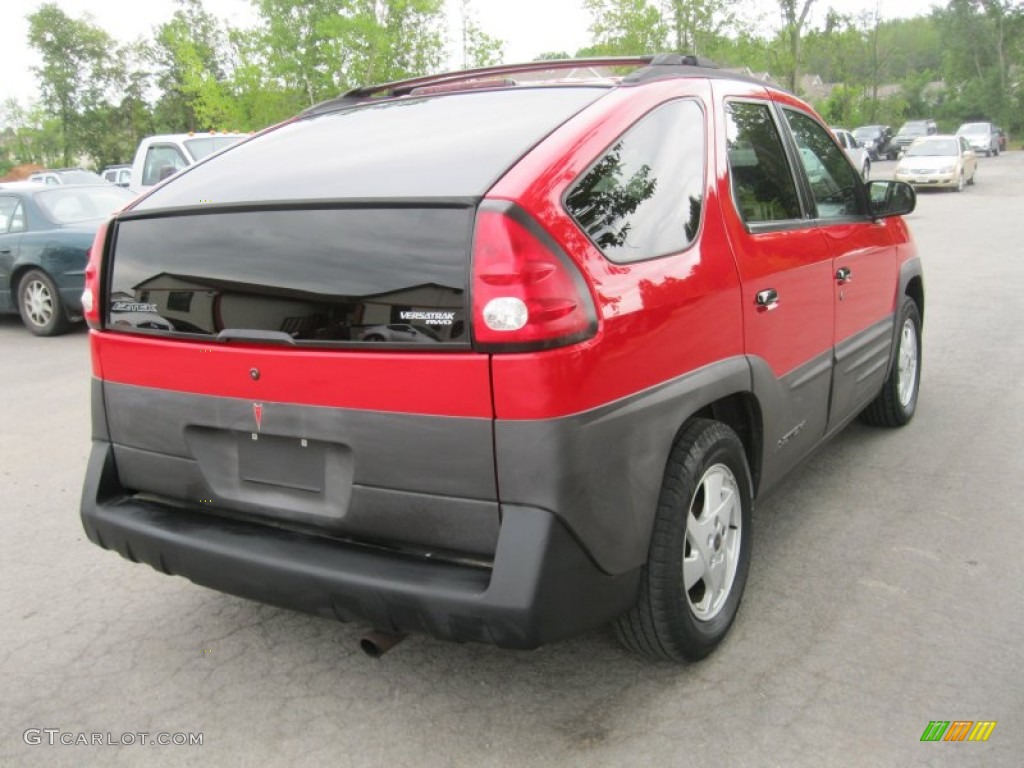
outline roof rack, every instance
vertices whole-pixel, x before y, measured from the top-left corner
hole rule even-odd
[[[375,101],[409,95],[417,91],[426,93],[453,90],[460,84],[478,88],[508,85],[510,75],[547,71],[572,70],[600,67],[633,67],[637,69],[624,80],[628,82],[638,82],[667,75],[668,71],[659,68],[694,67],[717,69],[717,65],[701,57],[679,54],[654,54],[638,56],[577,58],[571,59],[543,60],[511,65],[499,65],[417,77],[374,85],[355,88],[337,97],[321,102],[306,109],[301,114],[305,116],[320,114],[342,108]]]

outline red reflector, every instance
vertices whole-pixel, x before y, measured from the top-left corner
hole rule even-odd
[[[485,208],[478,211],[474,241],[473,268],[473,336],[475,344],[497,351],[524,351],[568,345],[590,337],[596,332],[597,324],[593,302],[582,276],[575,266],[553,243],[549,245],[542,229],[518,209],[497,210]]]

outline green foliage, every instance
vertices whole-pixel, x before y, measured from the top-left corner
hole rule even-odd
[[[639,55],[665,50],[668,33],[668,26],[663,19],[659,8],[644,0],[584,0],[584,7],[590,13],[592,20],[590,29],[594,43],[585,50],[587,55]]]
[[[86,15],[76,20],[49,1],[28,14],[29,40],[42,62],[34,71],[39,85],[39,102],[25,105],[10,101],[0,107],[0,168],[23,163],[100,166],[130,160],[141,138],[156,133],[214,129],[258,130],[354,86],[436,72],[445,60],[445,0],[251,0],[258,21],[253,28],[235,29],[206,10],[201,0],[178,0],[172,16],[154,28],[151,39],[123,43],[114,40]],[[882,122],[896,127],[908,117],[934,116],[945,130],[971,119],[993,119],[1015,133],[1024,132],[1024,4],[1017,0],[950,0],[928,15],[883,22],[877,10],[846,16],[830,10],[816,27],[809,12],[817,0],[775,0],[775,32],[766,32],[765,19],[739,18],[737,0],[582,0],[591,18],[591,43],[576,55],[634,55],[674,49],[706,56],[726,66],[771,73],[777,82],[798,86],[800,73],[814,73],[833,87],[805,93],[830,122],[849,126]],[[461,63],[465,66],[493,65],[503,59],[503,41],[484,32],[475,21],[471,0],[461,0]],[[551,51],[537,59],[569,58],[567,52]]]
[[[60,124],[62,160],[65,165],[70,165],[77,152],[84,150],[85,123],[90,115],[103,107],[106,94],[111,85],[111,66],[109,54],[114,42],[105,32],[92,24],[88,19],[78,20],[70,18],[55,3],[47,3],[28,16],[29,26],[29,42],[40,54],[43,66],[32,68],[38,80],[43,103],[50,114],[56,117]]]

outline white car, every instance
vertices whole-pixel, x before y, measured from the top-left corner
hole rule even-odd
[[[871,160],[867,148],[849,131],[845,129],[832,127],[832,131],[843,149],[864,180],[868,180],[870,175]]]
[[[179,171],[192,165],[210,155],[220,151],[245,138],[250,134],[241,133],[210,133],[171,134],[150,136],[143,139],[138,148],[132,165],[129,186],[130,191],[137,193],[145,191]]]
[[[964,186],[974,184],[978,158],[965,137],[950,135],[933,135],[917,139],[904,154],[896,165],[895,180],[908,183],[917,188],[933,187],[954,189],[959,192],[963,190]]]

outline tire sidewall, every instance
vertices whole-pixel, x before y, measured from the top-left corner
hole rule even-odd
[[[900,413],[902,423],[908,423],[915,413],[919,396],[922,367],[922,356],[921,319],[916,303],[908,298],[904,302],[901,312],[897,334],[897,343],[894,356],[894,366],[892,380],[894,402]],[[898,365],[903,343],[903,329],[909,319],[914,325],[917,362],[911,399],[906,406],[899,400],[899,378]]]
[[[662,588],[667,589],[669,599],[677,608],[671,614],[672,635],[682,641],[680,653],[693,660],[705,656],[724,638],[736,615],[743,593],[749,570],[751,545],[752,484],[743,447],[733,431],[721,424],[712,423],[707,431],[694,443],[684,464],[686,477],[675,478],[679,483],[666,484],[659,505],[659,515],[672,515],[671,559],[661,564],[665,572],[659,574]],[[717,464],[726,465],[734,476],[740,496],[741,512],[741,530],[739,560],[728,598],[719,612],[709,621],[699,620],[693,613],[684,590],[682,562],[685,543],[688,512],[699,482],[709,468]]]

